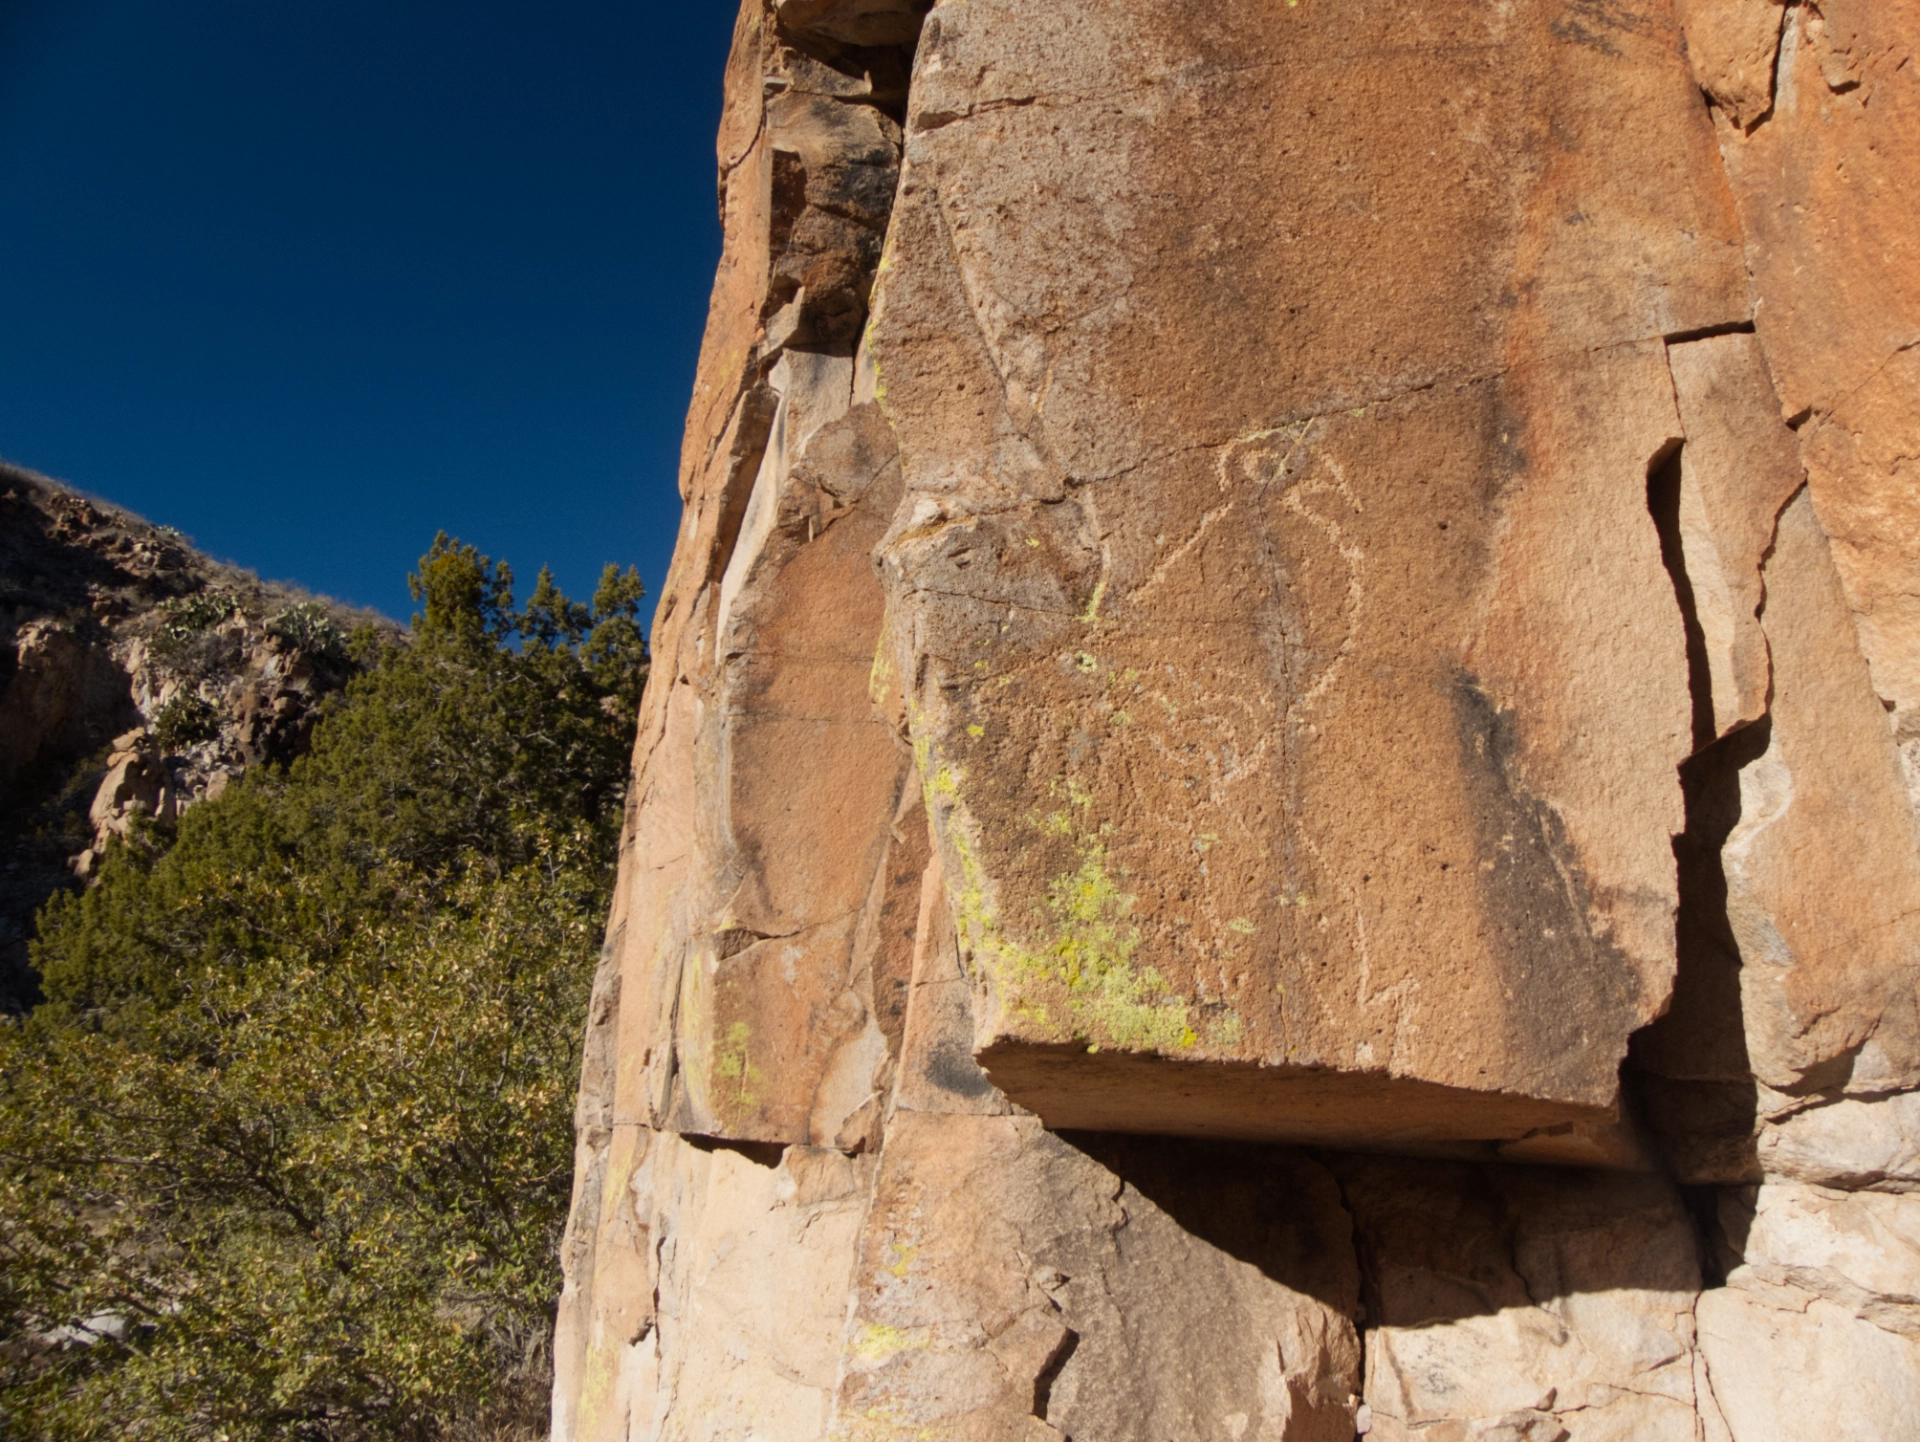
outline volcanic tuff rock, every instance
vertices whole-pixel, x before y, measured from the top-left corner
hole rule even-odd
[[[1920,486],[1920,268],[1907,175],[1920,172],[1920,0],[1524,0],[1415,6],[1400,0],[939,0],[744,0],[719,139],[725,243],[682,459],[685,520],[659,612],[617,899],[589,1026],[557,1353],[556,1438],[795,1438],[1806,1438],[1920,1432],[1914,1253],[1920,1230]]]
[[[27,960],[27,939],[36,910],[57,888],[91,876],[110,839],[136,837],[139,819],[164,825],[260,760],[284,762],[303,749],[321,697],[340,688],[354,669],[338,643],[353,626],[379,618],[273,584],[199,554],[184,537],[31,472],[0,464],[0,1012],[21,1009],[38,990]]]

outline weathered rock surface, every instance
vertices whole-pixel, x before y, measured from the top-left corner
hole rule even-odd
[[[1519,0],[1496,6],[1141,0],[743,0],[719,144],[725,243],[682,459],[683,530],[659,612],[617,899],[589,1026],[557,1352],[555,1438],[1382,1438],[1717,1442],[1920,1434],[1920,666],[1918,442],[1920,293],[1908,175],[1920,172],[1916,0]]]
[[[1712,158],[1710,131],[1668,31],[1642,22],[1594,45],[1558,35],[1559,6],[1516,6],[1442,20],[1393,4],[1300,8],[1089,5],[1044,34],[1011,6],[973,0],[937,10],[923,45],[892,255],[872,340],[904,458],[907,498],[885,549],[900,670],[919,670],[913,732],[926,751],[949,871],[963,878],[961,932],[987,993],[980,1043],[996,1081],[1056,1123],[1337,1140],[1515,1136],[1610,1109],[1627,1035],[1663,1010],[1672,974],[1674,767],[1690,749],[1681,621],[1645,502],[1648,467],[1682,435],[1661,337],[1746,318],[1738,233]],[[1165,1077],[1145,1057],[1204,1065]]]
[[[1026,1116],[896,1114],[882,1158],[856,1272],[843,1373],[832,1436],[849,1439],[1102,1437],[1143,1441],[1163,1437],[1345,1438],[1351,1435],[1359,1357],[1352,1322],[1358,1279],[1346,1255],[1348,1224],[1330,1174],[1297,1154],[1184,1154],[1176,1142],[1115,1147],[1110,1168]],[[1198,1210],[1229,1237],[1196,1235],[1180,1221]],[[1221,1184],[1253,1193],[1242,1215]]]
[[[643,705],[634,793],[643,822],[631,829],[612,938],[613,965],[623,966],[619,1119],[754,1140],[853,1145],[871,1121],[898,1033],[925,842],[907,750],[868,696],[883,599],[869,560],[900,494],[892,433],[869,395],[859,394],[854,351],[896,181],[906,58],[897,48],[851,49],[834,37],[782,29],[772,10],[750,5],[741,14],[720,141],[727,237],[682,464],[688,510],[652,642],[664,674]]]
[[[1920,5],[1913,0],[1822,0],[1785,9],[1766,120],[1743,131],[1738,115],[1723,110],[1717,127],[1729,182],[1741,215],[1758,307],[1754,317],[1785,415],[1796,419],[1815,509],[1832,547],[1877,693],[1890,708],[1911,769],[1920,755],[1920,492],[1914,472],[1920,443],[1914,398],[1920,389],[1920,242],[1913,225],[1910,178],[1920,166]],[[1704,83],[1732,63],[1728,29],[1765,27],[1728,18],[1759,7],[1746,0],[1691,0],[1687,35]],[[1920,772],[1909,770],[1915,798],[1920,798]]]
[[[1695,1440],[1704,1414],[1711,1415],[1692,1314],[1701,1283],[1692,1225],[1672,1189],[1650,1177],[1368,1160],[1340,1168],[1370,1281],[1366,1398],[1377,1438],[1482,1437]]]

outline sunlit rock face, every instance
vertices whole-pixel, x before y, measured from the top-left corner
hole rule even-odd
[[[576,1194],[557,1344],[556,1438],[660,1438],[1787,1439],[1920,1433],[1920,1002],[1920,509],[1920,265],[1904,175],[1920,172],[1920,4],[1531,0],[1416,7],[1397,0],[745,1],[718,148],[726,239],[682,460],[685,520],[658,616],[616,907],[588,1028]]]

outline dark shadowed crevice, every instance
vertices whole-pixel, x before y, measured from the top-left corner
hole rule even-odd
[[[1061,1131],[1060,1138],[1113,1173],[1195,1238],[1249,1265],[1283,1287],[1312,1297],[1342,1315],[1351,1315],[1353,1282],[1341,1259],[1303,1240],[1302,1219],[1332,1204],[1348,1212],[1332,1172],[1313,1170],[1325,1191],[1310,1204],[1298,1191],[1302,1163],[1310,1154],[1297,1148],[1265,1143],[1083,1131]]]
[[[710,1154],[721,1151],[731,1152],[756,1165],[768,1169],[778,1168],[786,1149],[783,1143],[745,1141],[688,1133],[682,1135],[682,1139],[694,1148]]]
[[[1755,334],[1755,324],[1750,320],[1743,320],[1699,327],[1665,335],[1661,338],[1669,346],[1685,344],[1707,339],[1738,334]]]
[[[1758,1175],[1754,1131],[1756,1102],[1745,1038],[1740,977],[1742,962],[1728,912],[1728,889],[1721,851],[1741,816],[1740,771],[1768,750],[1771,722],[1766,717],[1713,743],[1686,761],[1679,769],[1687,824],[1673,843],[1680,900],[1676,920],[1676,977],[1668,1013],[1632,1038],[1625,1077],[1652,1132],[1661,1139],[1681,1176],[1736,1184]]]
[[[1658,534],[1663,564],[1668,572],[1683,621],[1691,703],[1691,742],[1696,753],[1713,743],[1716,731],[1711,677],[1704,636],[1685,559],[1680,524],[1683,444],[1674,440],[1649,463],[1647,475],[1647,504]]]
[[[1053,1389],[1061,1373],[1079,1345],[1080,1338],[1078,1333],[1068,1329],[1057,1346],[1044,1363],[1034,1381],[1031,1415],[1043,1422],[1047,1420]]]
[[[1369,1352],[1369,1331],[1377,1329],[1386,1314],[1378,1278],[1379,1259],[1373,1253],[1367,1234],[1363,1231],[1360,1214],[1348,1192],[1347,1182],[1341,1175],[1340,1167],[1336,1164],[1328,1167],[1334,1179],[1341,1209],[1346,1216],[1350,1230],[1349,1248],[1356,1271],[1358,1284],[1352,1319],[1358,1344],[1355,1395],[1361,1399],[1367,1396]]]
[[[1673,841],[1678,897],[1675,927],[1676,976],[1667,1013],[1632,1038],[1622,1080],[1677,1174],[1691,1181],[1742,1182],[1756,1174],[1757,1162],[1753,1134],[1756,1104],[1745,1038],[1740,976],[1742,961],[1728,911],[1728,885],[1721,853],[1741,814],[1740,772],[1768,750],[1772,722],[1766,717],[1717,739],[1709,664],[1684,551],[1680,522],[1683,446],[1674,441],[1648,465],[1647,502],[1682,618],[1688,667],[1693,753],[1678,767],[1686,824]],[[1703,1265],[1710,1265],[1710,1215],[1694,1207],[1701,1228]]]

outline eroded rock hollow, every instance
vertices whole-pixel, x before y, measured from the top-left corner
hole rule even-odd
[[[589,1026],[557,1351],[555,1438],[587,1439],[1298,1439],[1751,1442],[1920,1435],[1920,236],[1920,4],[1915,0],[1216,0],[743,0],[719,145],[725,243],[682,458],[683,529],[657,618],[618,893]]]

